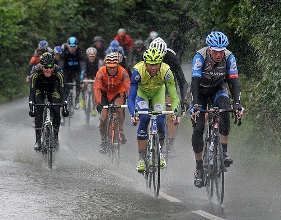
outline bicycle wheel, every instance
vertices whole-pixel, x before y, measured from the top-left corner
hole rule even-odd
[[[153,143],[152,160],[153,170],[152,174],[152,178],[154,190],[154,194],[157,196],[159,196],[160,184],[160,145],[158,135],[155,135],[153,138],[152,145]]]
[[[112,121],[111,128],[111,133],[112,139],[111,137],[112,153],[112,158],[114,162],[116,162],[117,165],[119,165],[120,155],[120,132],[119,123],[117,119],[113,119]]]
[[[149,138],[146,149],[145,166],[145,172],[144,172],[146,183],[146,187],[150,189],[151,189],[152,177],[152,169],[151,165],[152,163],[151,158],[152,158],[151,154],[151,150],[150,150],[152,146],[151,145],[151,141]]]
[[[86,125],[89,125],[90,121],[91,107],[92,106],[91,97],[89,93],[87,92],[86,91],[85,98],[85,105],[86,105],[84,109],[85,109],[86,123]]]
[[[69,117],[67,117],[68,123],[68,128],[70,127],[71,121],[72,116],[73,118],[74,112],[73,97],[72,93],[70,92],[69,96],[68,96],[67,100],[69,111]]]
[[[217,202],[221,205],[223,203],[224,195],[224,173],[225,171],[223,154],[222,150],[222,146],[219,137],[217,141],[215,141],[214,152],[214,179],[216,187]]]
[[[206,186],[207,196],[209,200],[212,200],[214,188],[214,179],[212,174],[213,164],[213,155],[211,155],[211,150],[210,152],[211,146],[211,138],[212,140],[211,131],[211,127],[209,123],[210,122],[206,122],[205,130],[204,135],[205,136],[204,138],[205,144],[204,142],[203,156],[203,160],[204,178],[204,185]]]
[[[51,169],[52,169],[53,163],[53,139],[54,135],[53,132],[53,128],[52,126],[48,126],[47,127],[46,126],[47,132],[49,136],[47,139],[47,143],[46,147],[47,153],[47,166]]]

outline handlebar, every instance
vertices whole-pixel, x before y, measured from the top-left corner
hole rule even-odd
[[[83,82],[94,83],[95,81],[96,80],[91,80],[89,79],[85,80],[84,78]]]
[[[118,105],[111,104],[103,106],[104,109],[115,108],[126,108],[129,106],[125,105]]]
[[[37,103],[39,104],[34,104],[34,106],[63,106],[63,104],[61,103],[50,103],[49,102],[41,104]]]

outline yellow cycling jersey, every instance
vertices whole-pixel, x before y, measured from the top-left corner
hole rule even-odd
[[[174,77],[169,65],[165,63],[161,62],[161,66],[156,76],[151,77],[145,66],[144,61],[140,61],[142,62],[137,63],[134,67],[138,72],[140,76],[138,77],[140,77],[138,85],[138,89],[142,90],[148,97],[153,97],[155,93],[157,93],[158,90],[164,83],[172,100],[172,105],[173,109],[178,106],[179,100],[177,93]]]

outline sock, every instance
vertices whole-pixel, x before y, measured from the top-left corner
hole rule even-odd
[[[198,170],[199,169],[203,169],[203,160],[202,159],[200,160],[196,160],[196,169]]]
[[[223,143],[222,142],[222,146],[223,152],[227,152],[227,144]]]
[[[139,159],[144,159],[146,155],[146,149],[139,149]]]

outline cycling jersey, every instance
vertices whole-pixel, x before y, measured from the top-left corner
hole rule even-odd
[[[86,67],[85,76],[83,78],[95,79],[96,75],[97,72],[102,65],[103,65],[102,62],[99,57],[95,56],[97,57],[95,58],[94,62],[89,62],[89,60],[86,60]],[[82,77],[81,78],[82,80]]]
[[[193,103],[198,103],[199,88],[202,93],[205,87],[205,91],[207,91],[207,88],[221,87],[221,84],[225,84],[225,82],[228,82],[235,102],[240,103],[240,91],[238,71],[236,63],[236,59],[230,50],[225,50],[225,55],[221,62],[218,63],[212,60],[208,51],[208,47],[204,47],[197,52],[193,59],[192,70],[192,86],[191,84],[193,99]]]
[[[66,100],[64,88],[64,78],[63,74],[60,69],[57,65],[54,66],[54,70],[51,76],[52,77],[46,77],[41,69],[39,68],[41,64],[36,65],[36,71],[31,77],[30,92],[29,101],[35,102],[35,96],[39,93],[45,91],[50,91],[54,89],[52,88],[58,88],[59,94],[62,100],[62,102]]]
[[[177,93],[173,74],[171,70],[169,65],[165,63],[161,63],[161,67],[156,76],[151,77],[149,73],[146,68],[144,61],[142,61],[134,66],[134,70],[132,74],[131,81],[131,85],[128,100],[128,107],[130,112],[133,117],[135,109],[135,102],[136,96],[141,93],[145,94],[148,98],[152,98],[156,94],[157,94],[159,89],[165,85],[172,100],[172,109],[177,108],[179,103],[179,101]],[[163,91],[163,97],[165,97],[165,88]]]
[[[95,81],[93,85],[93,88],[95,92],[95,99],[97,104],[102,102],[101,101],[102,97],[102,92],[106,92],[108,100],[111,101],[117,94],[125,92],[128,93],[129,91],[130,85],[130,81],[128,73],[123,67],[119,65],[118,68],[117,74],[114,76],[109,76],[107,72],[106,66],[101,67],[97,72]]]

